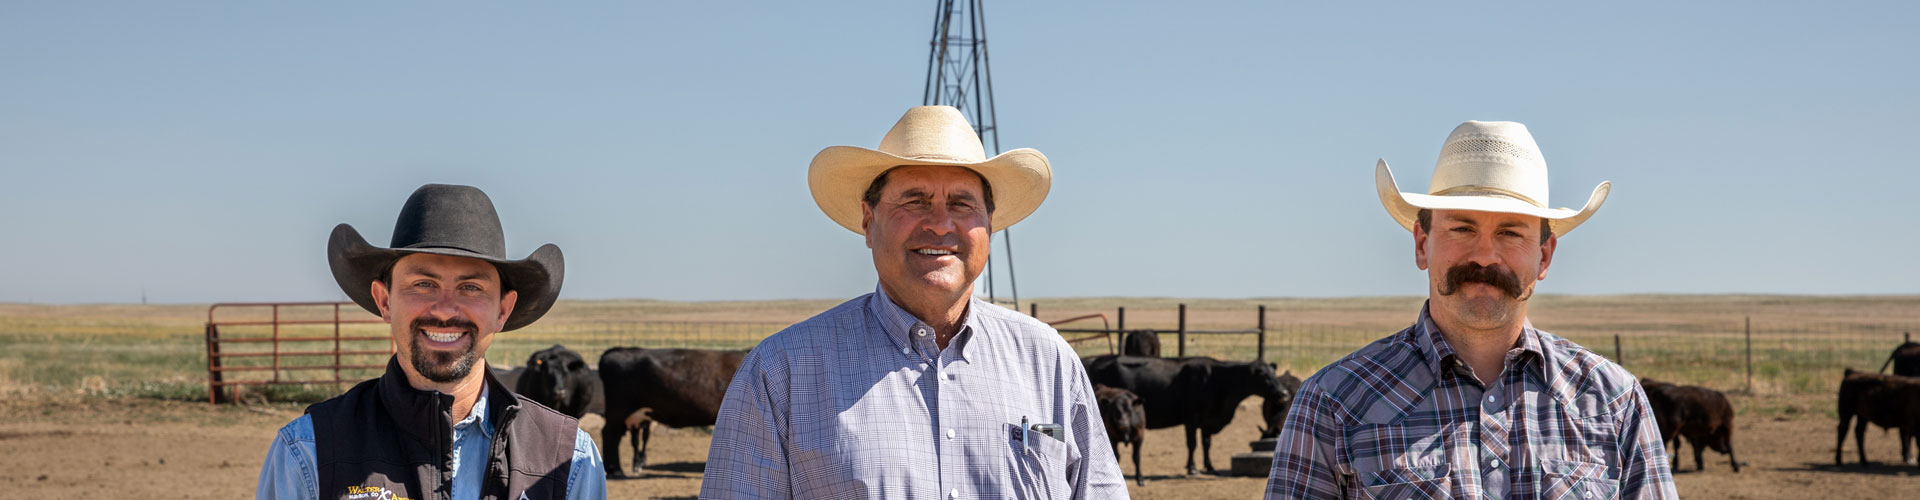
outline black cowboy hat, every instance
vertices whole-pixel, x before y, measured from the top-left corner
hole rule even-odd
[[[503,230],[490,198],[483,191],[471,186],[428,184],[416,189],[403,207],[394,228],[390,249],[371,246],[352,226],[342,223],[334,228],[328,244],[328,260],[335,279],[345,293],[363,308],[378,315],[379,309],[371,296],[370,283],[379,280],[392,263],[407,254],[424,253],[477,259],[494,264],[500,274],[504,289],[518,292],[517,304],[500,331],[511,331],[533,323],[553,305],[563,282],[563,255],[554,244],[544,244],[522,260],[506,260]]]

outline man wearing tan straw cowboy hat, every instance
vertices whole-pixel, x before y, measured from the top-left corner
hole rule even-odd
[[[388,323],[396,352],[382,377],[359,384],[342,395],[309,407],[306,414],[281,429],[269,451],[255,494],[259,499],[605,499],[605,479],[596,446],[573,418],[516,395],[490,376],[483,357],[495,333],[519,329],[537,320],[552,306],[562,284],[563,260],[559,248],[547,243],[522,260],[507,260],[501,225],[489,197],[474,187],[432,184],[418,188],[402,207],[389,248],[372,247],[347,223],[335,226],[326,250],[333,275],[347,296]]]
[[[825,148],[812,161],[808,179],[817,205],[836,223],[864,237],[879,277],[877,289],[766,338],[745,358],[726,393],[713,434],[701,496],[705,498],[1124,498],[1126,494],[1115,456],[1108,444],[1088,379],[1072,348],[1051,328],[1031,317],[973,298],[973,284],[987,263],[990,233],[1021,221],[1038,207],[1052,185],[1048,159],[1033,149],[1017,149],[988,159],[974,130],[954,107],[928,106],[911,108],[874,149],[840,146]]]
[[[1662,441],[1637,379],[1617,365],[1571,342],[1531,326],[1526,309],[1537,282],[1546,278],[1559,239],[1589,218],[1605,199],[1611,186],[1603,181],[1579,210],[1548,208],[1546,163],[1525,126],[1511,122],[1466,122],[1454,130],[1444,144],[1427,194],[1400,193],[1384,160],[1375,166],[1378,195],[1397,224],[1413,233],[1415,264],[1428,273],[1429,299],[1409,328],[1373,343],[1322,369],[1303,384],[1283,425],[1269,479],[1267,498],[1325,498],[1654,499],[1677,498]]]

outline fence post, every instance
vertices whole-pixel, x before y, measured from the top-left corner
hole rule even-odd
[[[1258,305],[1258,329],[1257,340],[1256,361],[1264,361],[1264,352],[1266,337],[1266,305]]]
[[[1183,303],[1178,305],[1178,339],[1179,343],[1178,354],[1178,358],[1185,358],[1186,344],[1186,305]]]
[[[1120,305],[1117,309],[1115,332],[1110,334],[1121,336],[1118,340],[1121,346],[1119,352],[1124,354],[1125,330],[1125,307]]]
[[[1037,303],[1033,302],[1029,302],[1029,316],[1037,319]]]
[[[1746,370],[1746,385],[1748,394],[1753,394],[1752,381],[1752,350],[1751,327],[1751,316],[1745,316],[1745,332],[1746,354],[1745,364]]]
[[[1623,353],[1621,345],[1621,339],[1619,334],[1614,334],[1614,341],[1616,353],[1615,359],[1616,363],[1625,366]]]

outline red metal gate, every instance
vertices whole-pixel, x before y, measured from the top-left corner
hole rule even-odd
[[[378,319],[341,319],[343,306],[352,317],[364,318],[361,307],[351,302],[298,302],[294,303],[219,303],[209,307],[206,329],[210,403],[230,402],[235,395],[221,389],[246,385],[296,385],[353,383],[373,377],[364,372],[385,368],[385,358],[394,352],[391,336],[384,331],[358,325],[385,323]],[[369,361],[374,354],[382,356],[377,363]],[[215,314],[222,311],[228,312],[225,319]],[[343,333],[343,325],[355,331]],[[310,361],[316,358],[325,360],[319,364]],[[384,349],[376,348],[376,342],[384,344]]]

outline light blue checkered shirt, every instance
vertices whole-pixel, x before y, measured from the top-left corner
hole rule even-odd
[[[1506,354],[1504,371],[1483,385],[1454,352],[1424,307],[1415,323],[1406,330],[1368,345],[1323,369],[1303,383],[1278,437],[1266,495],[1268,499],[1323,498],[1478,498],[1504,500],[1564,499],[1577,500],[1626,499],[1649,500],[1678,498],[1660,434],[1638,380],[1618,365],[1578,345],[1526,324],[1518,344]]]
[[[1050,327],[1031,317],[977,300],[970,301],[961,332],[940,350],[931,329],[877,290],[785,329],[765,340],[747,356],[733,379],[717,418],[701,494],[701,498],[789,498],[992,499],[1124,498],[1128,495],[1082,365],[1069,345]],[[1021,429],[1023,418],[1030,424],[1058,423],[1066,430],[1063,441]]]

